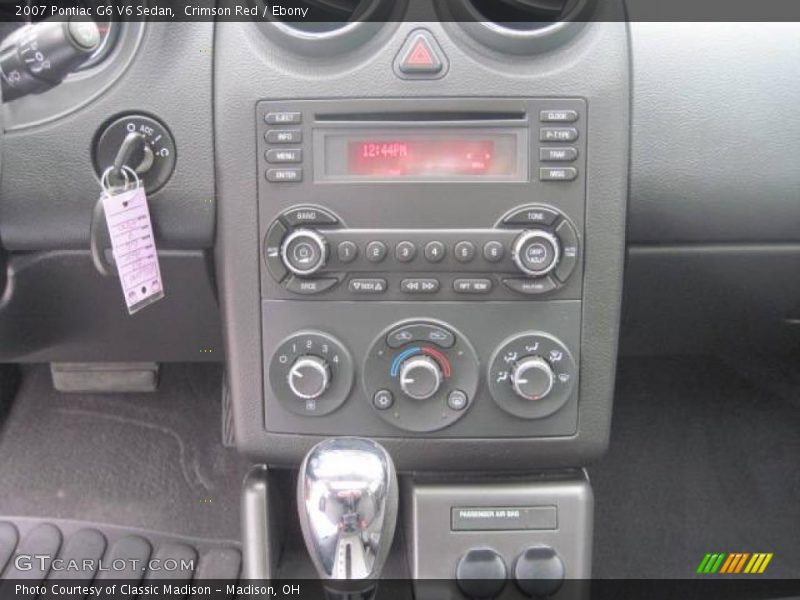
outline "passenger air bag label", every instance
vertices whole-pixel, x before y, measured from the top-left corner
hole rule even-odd
[[[531,506],[526,507],[452,507],[451,512],[451,530],[456,531],[522,530],[552,530],[557,528],[557,510],[555,506]]]

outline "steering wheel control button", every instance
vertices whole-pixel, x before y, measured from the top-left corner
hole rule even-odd
[[[538,356],[530,356],[514,363],[511,374],[512,386],[517,395],[526,400],[537,401],[546,397],[552,389],[555,381],[553,370],[547,361]]]
[[[314,295],[329,290],[339,283],[339,279],[335,278],[321,278],[307,279],[299,277],[291,277],[286,283],[286,289],[293,293],[305,295]]]
[[[556,229],[556,235],[558,236],[562,250],[562,256],[556,268],[555,272],[556,278],[565,283],[576,267],[578,260],[578,238],[577,233],[573,227],[568,221],[564,220]]]
[[[528,596],[538,598],[553,596],[560,588],[565,577],[565,567],[559,556],[553,548],[542,545],[529,548],[515,560],[513,572],[514,579],[520,590]]]
[[[563,343],[551,335],[541,332],[531,332],[518,335],[507,340],[496,349],[490,361],[487,376],[489,392],[499,407],[515,416],[526,419],[534,419],[546,417],[561,409],[569,402],[577,403],[576,384],[578,369],[572,355]]]
[[[502,243],[498,241],[488,241],[483,248],[483,255],[486,260],[490,262],[499,262],[503,257],[505,253],[505,249]]]
[[[413,261],[416,255],[417,251],[415,244],[409,241],[400,241],[395,248],[395,256],[398,261],[405,263]]]
[[[571,181],[577,178],[578,174],[578,170],[574,167],[540,167],[539,172],[539,177],[540,181]]]
[[[443,74],[446,64],[444,54],[432,34],[425,30],[417,30],[412,32],[402,46],[395,60],[394,66],[396,74],[403,78],[437,78]]]
[[[541,206],[530,206],[514,210],[502,219],[502,223],[506,225],[537,226],[535,225],[551,226],[558,220],[561,215],[556,211],[550,208]]]
[[[356,278],[350,280],[348,284],[348,288],[350,292],[360,294],[381,294],[387,291],[387,280],[380,278]]]
[[[266,170],[266,179],[271,182],[278,183],[301,182],[303,178],[303,172],[302,168],[275,168]]]
[[[463,294],[486,294],[492,291],[493,285],[492,280],[484,278],[463,278],[461,279],[456,279],[453,283],[453,288],[456,293]]]
[[[526,231],[518,235],[513,246],[512,259],[519,269],[529,276],[540,277],[545,275],[555,268],[560,256],[560,247],[558,239],[548,231],[540,229]]]
[[[343,263],[351,263],[357,258],[358,252],[358,247],[353,241],[343,241],[338,244],[337,249],[337,256],[339,261]]]
[[[266,150],[266,161],[273,164],[288,163],[302,163],[302,149],[289,149],[277,148],[275,149]]]
[[[576,160],[578,155],[577,149],[574,147],[541,147],[539,157],[542,162],[571,162]]]
[[[328,211],[315,206],[300,206],[285,211],[282,216],[290,227],[335,225],[339,224],[339,220],[335,215]]]
[[[268,377],[273,392],[283,408],[295,414],[306,416],[318,416],[328,414],[337,409],[348,398],[354,377],[354,367],[352,359],[348,351],[338,340],[324,333],[315,331],[307,331],[294,334],[285,339],[275,348],[269,363]]]
[[[463,391],[459,390],[452,390],[448,396],[447,403],[449,407],[453,410],[459,411],[463,410],[467,407],[468,403],[468,397]]]
[[[503,280],[503,284],[509,289],[520,294],[531,295],[540,295],[554,291],[558,287],[554,280],[550,277],[543,277],[545,278],[532,279],[512,278]]]
[[[540,122],[549,123],[572,123],[577,121],[579,117],[577,110],[566,109],[564,110],[541,110],[539,117]]]
[[[300,124],[302,121],[302,113],[298,112],[284,111],[278,112],[268,112],[265,116],[265,122],[268,124],[290,125]]]
[[[389,348],[396,349],[410,343],[421,342],[430,342],[442,348],[451,348],[455,343],[455,337],[453,333],[446,329],[435,325],[425,324],[411,324],[403,326],[391,331],[387,336],[386,343]]]
[[[456,567],[456,579],[459,589],[469,598],[479,600],[491,600],[501,594],[507,582],[508,576],[507,567],[501,555],[491,548],[477,548],[470,550],[460,558]]]
[[[273,144],[298,144],[302,142],[303,136],[302,130],[298,129],[291,130],[268,130],[265,135],[266,142]]]
[[[459,241],[454,248],[454,257],[460,262],[467,263],[473,260],[476,252],[475,245],[469,241]]]
[[[445,323],[426,320],[412,320],[398,323],[386,329],[374,340],[367,352],[362,370],[364,395],[370,400],[376,415],[398,430],[422,433],[438,431],[451,425],[468,414],[477,392],[480,378],[480,364],[475,350],[464,336]],[[375,403],[376,393],[390,391],[394,400],[390,411],[380,409]]]
[[[386,410],[392,407],[394,403],[394,398],[392,392],[389,390],[383,389],[376,392],[373,397],[372,402],[374,407],[379,410]]]
[[[577,128],[567,127],[542,127],[540,130],[540,134],[539,138],[541,142],[572,142],[577,140],[579,135]]]
[[[376,263],[382,262],[386,257],[388,250],[386,244],[380,241],[372,241],[367,244],[366,249],[366,257],[369,262]]]
[[[298,229],[288,235],[284,240],[282,245],[281,254],[285,266],[296,275],[305,276],[311,275],[323,268],[327,259],[327,242],[322,235],[312,230]]]
[[[409,278],[401,280],[401,292],[409,294],[430,294],[435,293],[439,290],[440,284],[438,280],[433,278]]]
[[[426,260],[432,263],[437,263],[443,260],[445,256],[445,245],[439,241],[431,241],[426,244],[424,251],[424,255]]]

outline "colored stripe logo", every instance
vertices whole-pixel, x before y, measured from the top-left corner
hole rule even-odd
[[[697,568],[696,573],[701,574],[763,574],[773,557],[773,553],[707,553]]]

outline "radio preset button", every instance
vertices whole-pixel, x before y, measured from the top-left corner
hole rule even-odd
[[[338,217],[327,211],[314,206],[303,206],[288,210],[282,214],[283,217],[291,227],[295,227],[305,225],[334,225],[339,223]]]
[[[578,174],[578,170],[574,167],[540,167],[539,172],[539,179],[542,181],[571,181],[577,178]]]
[[[276,164],[283,163],[302,163],[302,150],[295,148],[289,149],[277,148],[275,149],[270,149],[266,151],[266,160],[270,163]]]
[[[384,293],[387,288],[387,283],[385,279],[379,278],[359,278],[349,280],[348,288],[350,292],[364,294],[377,294]]]
[[[570,162],[576,160],[578,153],[576,148],[572,147],[542,147],[540,150],[539,157],[541,161],[548,162]]]
[[[292,277],[286,284],[286,289],[293,293],[307,295],[311,295],[323,292],[335,286],[340,281],[336,278],[305,279],[298,277]]]
[[[536,225],[544,225],[549,226],[556,222],[560,215],[557,211],[546,207],[534,206],[536,207],[527,207],[516,210],[508,215],[503,219],[503,223],[507,225],[521,225],[525,226]]]
[[[405,293],[414,294],[428,294],[437,292],[439,290],[440,284],[437,279],[429,278],[410,278],[401,280],[401,291]]]
[[[456,259],[460,262],[465,263],[470,262],[474,258],[476,250],[475,245],[469,241],[459,241],[454,248],[454,254]]]
[[[453,288],[456,293],[471,294],[483,294],[488,293],[492,290],[493,284],[490,279],[482,278],[471,278],[467,279],[456,279],[453,284]]]
[[[343,241],[338,244],[337,249],[337,256],[340,262],[345,263],[349,263],[356,259],[358,252],[358,247],[353,241]]]
[[[303,172],[302,168],[275,168],[273,169],[268,169],[265,174],[268,181],[279,183],[300,182],[303,178]]]
[[[483,248],[483,255],[486,260],[490,262],[496,262],[501,261],[505,253],[505,249],[502,243],[498,241],[488,241]]]
[[[415,244],[409,241],[400,241],[395,248],[395,257],[400,262],[411,262],[415,258],[417,251]]]
[[[367,260],[374,263],[378,263],[384,260],[387,254],[387,245],[380,241],[373,241],[368,243],[366,250],[366,256]]]
[[[302,113],[290,111],[281,111],[279,112],[270,112],[265,115],[265,122],[268,124],[300,124],[302,121]]]
[[[444,259],[445,253],[445,245],[439,241],[431,241],[426,244],[424,251],[425,258],[430,262],[437,263]]]
[[[572,142],[578,139],[579,134],[577,129],[572,127],[542,127],[540,130],[540,141],[545,142]]]
[[[557,122],[570,123],[578,120],[578,112],[575,110],[554,110],[540,110],[540,122]]]
[[[297,129],[295,130],[268,130],[265,135],[265,139],[268,143],[275,144],[296,144],[302,142],[302,130]]]
[[[558,287],[551,277],[536,279],[524,279],[520,278],[512,279],[504,279],[503,284],[514,292],[530,295],[537,295],[547,293],[554,290]]]

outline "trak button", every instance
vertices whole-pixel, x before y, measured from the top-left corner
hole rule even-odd
[[[540,147],[539,159],[544,162],[571,162],[576,160],[578,153],[576,148],[572,147]]]
[[[410,278],[401,280],[401,291],[405,293],[414,294],[428,294],[437,292],[439,290],[440,284],[438,280],[433,278]]]
[[[265,122],[268,124],[298,124],[302,122],[302,113],[298,112],[282,111],[280,112],[270,112],[265,115]]]
[[[265,139],[268,143],[275,144],[283,144],[298,143],[302,142],[302,130],[297,129],[295,130],[268,130],[265,135]]]
[[[292,277],[286,284],[286,289],[291,292],[306,295],[310,295],[320,293],[333,287],[338,283],[338,279],[334,278],[304,279],[297,277]]]
[[[278,149],[271,149],[266,152],[266,158],[269,163],[277,164],[282,163],[298,163],[302,162],[302,150],[300,149],[276,148]]]
[[[578,131],[576,128],[568,127],[542,127],[540,130],[540,141],[545,142],[571,142],[578,139]]]
[[[456,293],[469,294],[482,294],[489,293],[492,289],[493,285],[491,279],[479,278],[471,278],[467,279],[456,279],[453,284],[453,288]]]
[[[513,291],[528,295],[537,295],[547,293],[556,289],[557,284],[549,277],[538,279],[506,279],[502,281],[504,285]]]
[[[350,292],[365,294],[377,294],[384,293],[387,288],[387,283],[385,279],[379,278],[359,278],[349,280],[348,288]]]
[[[539,170],[539,179],[542,181],[571,181],[577,178],[578,172],[576,168],[572,167],[541,167]]]

